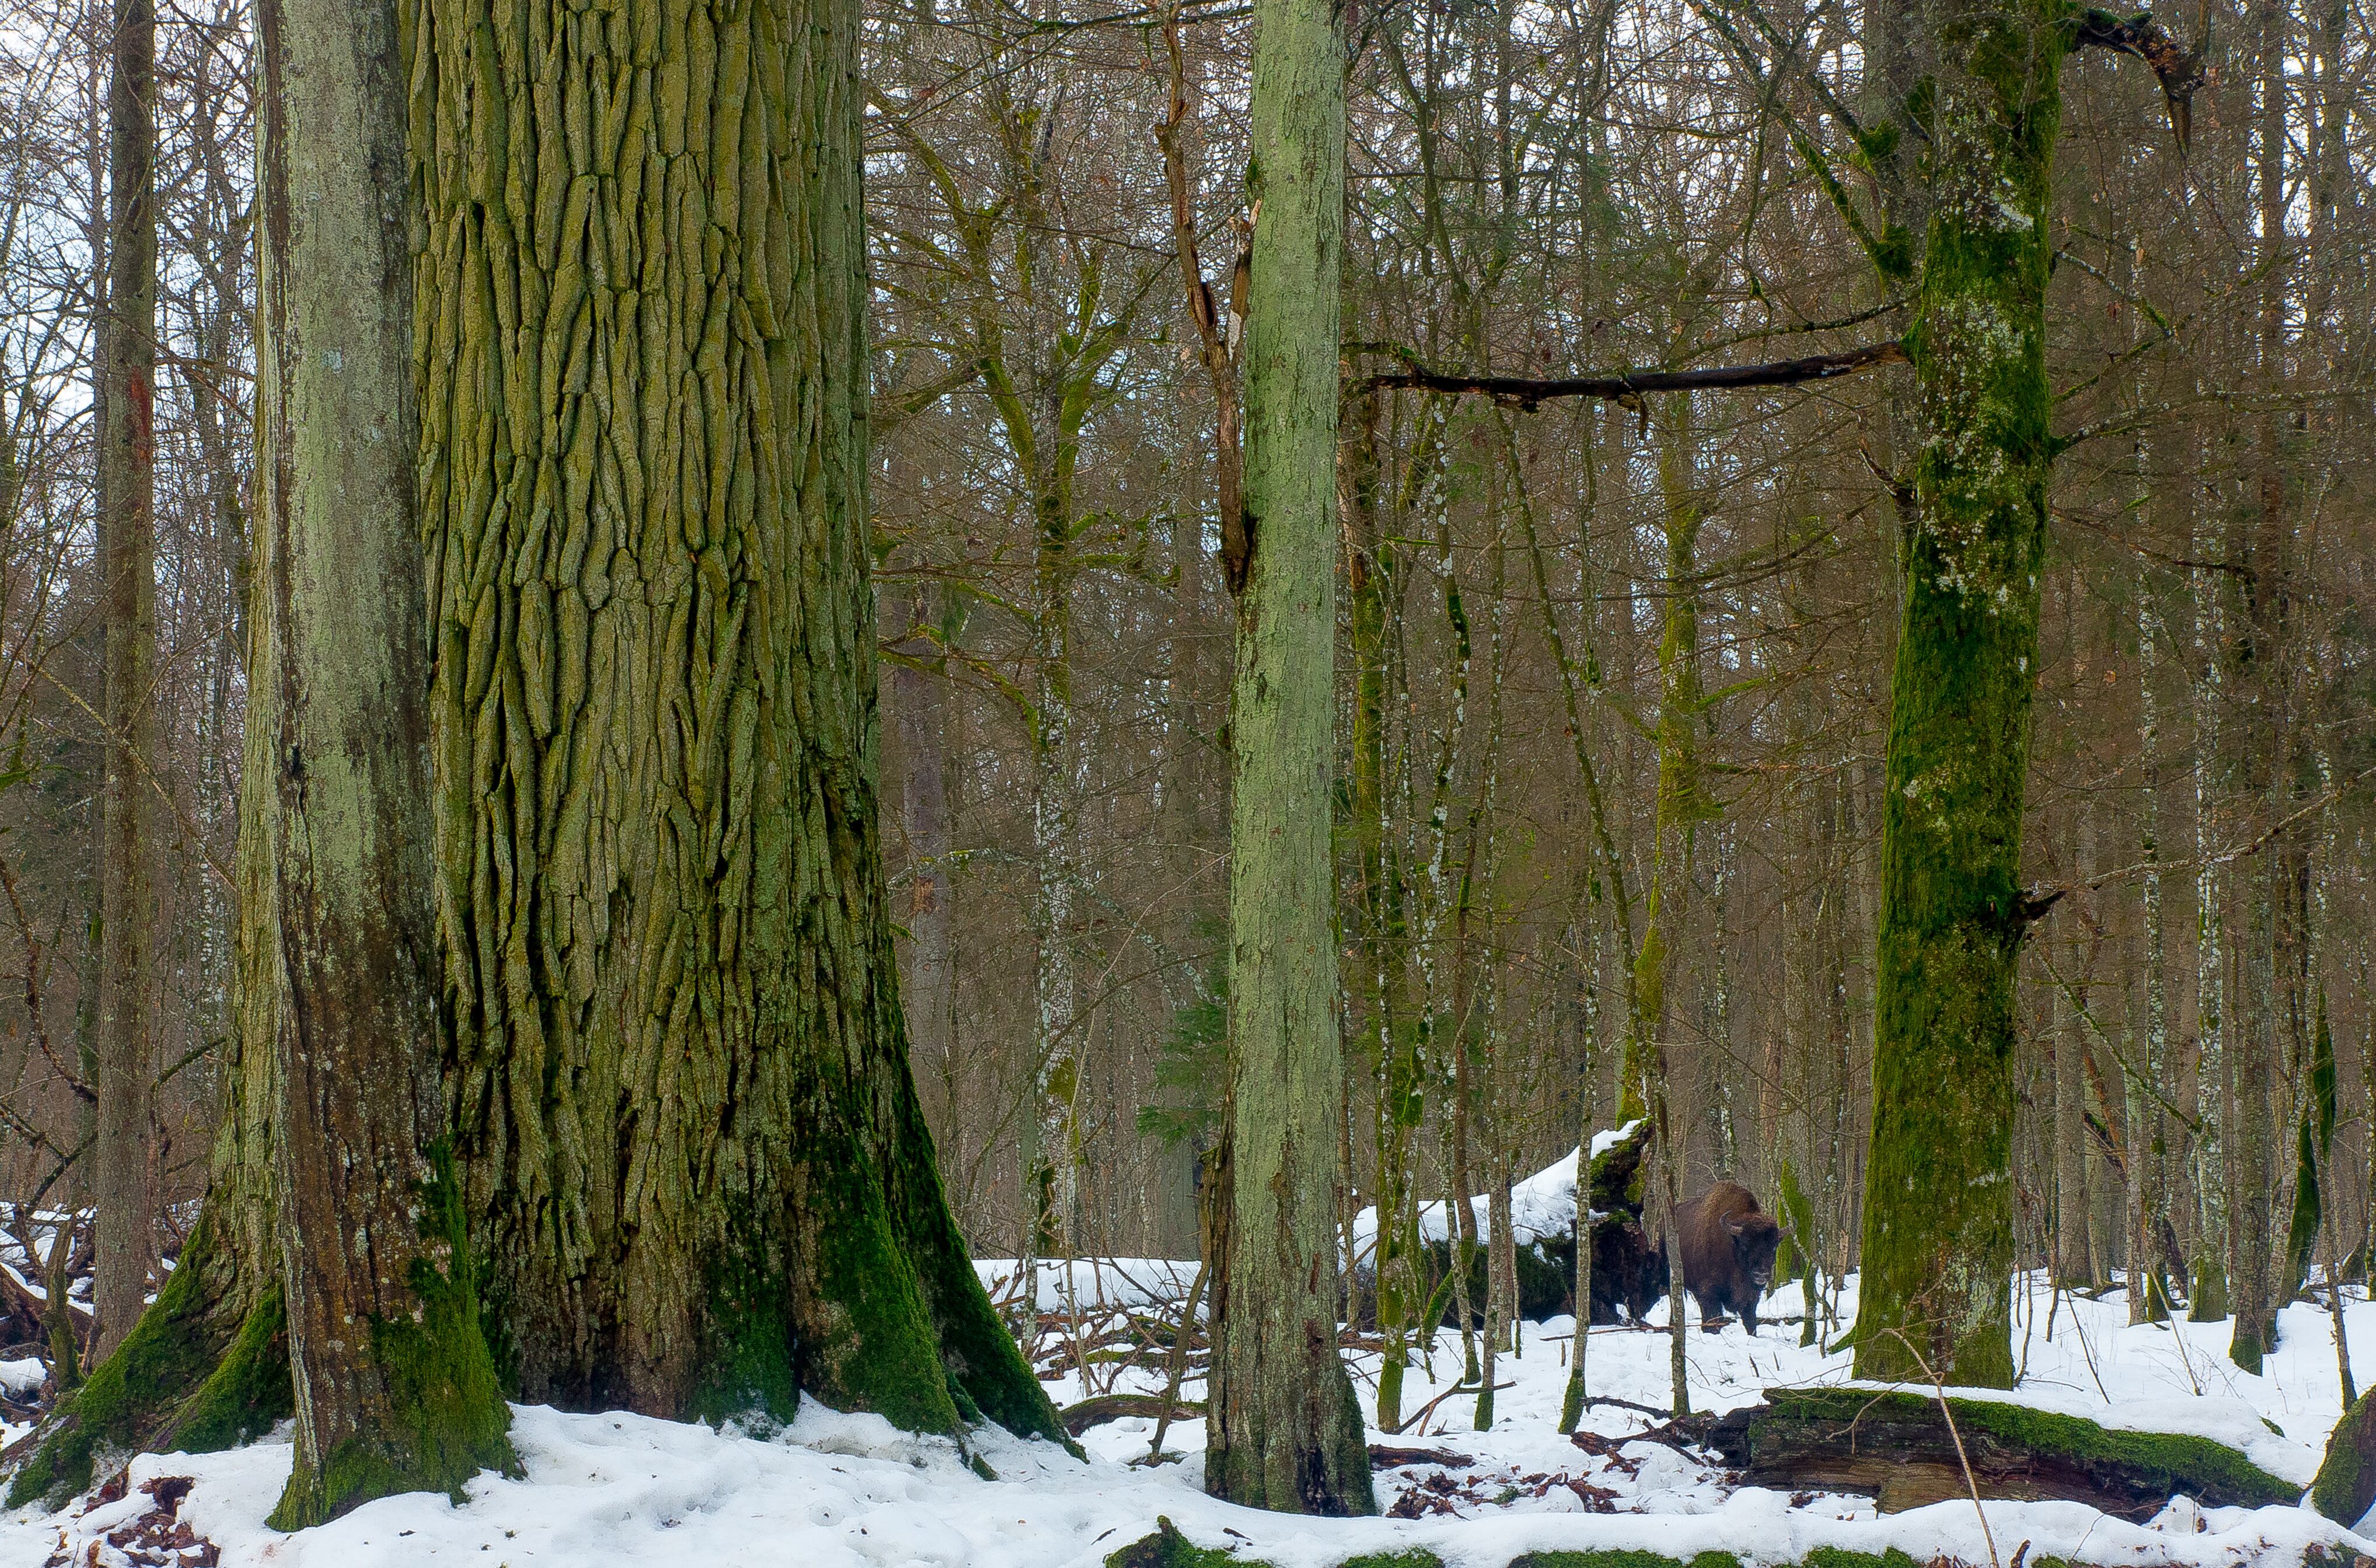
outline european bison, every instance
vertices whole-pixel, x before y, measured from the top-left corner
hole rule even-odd
[[[1756,1305],[1770,1281],[1781,1234],[1778,1225],[1761,1210],[1752,1193],[1735,1182],[1722,1182],[1676,1208],[1675,1222],[1684,1285],[1698,1303],[1704,1331],[1718,1333],[1724,1310],[1737,1311],[1750,1334],[1757,1333]]]

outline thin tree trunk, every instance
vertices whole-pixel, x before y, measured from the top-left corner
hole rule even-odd
[[[2160,864],[2162,762],[2157,675],[2166,629],[2156,582],[2142,585],[2138,611],[2138,664],[2139,745],[2144,786],[2139,861],[2144,869],[2141,883],[2143,1026],[2137,1071],[2123,1073],[2127,1087],[2128,1307],[2132,1324],[2167,1317],[2167,1289],[2159,1268],[2156,1231],[2168,1204],[2163,1176],[2168,1123],[2157,1101],[2148,1104],[2147,1087],[2161,1095],[2168,1082],[2166,927]],[[2140,501],[2149,498],[2146,448],[2141,437],[2135,450]]]
[[[156,18],[153,0],[115,0],[109,36],[107,277],[100,343],[98,542],[105,644],[102,709],[106,721],[101,810],[100,914],[101,939],[96,1016],[97,1139],[94,1151],[96,1355],[102,1359],[124,1340],[141,1315],[156,1253],[150,1105],[154,1066],[156,840],[154,768],[160,764],[155,711],[155,390],[158,247],[154,184]]]
[[[2224,668],[2226,661],[2225,585],[2212,585],[2193,594],[2192,647],[2195,673],[2191,694],[2196,722],[2193,764],[2196,939],[2196,1129],[2192,1147],[2197,1206],[2196,1247],[2189,1282],[2189,1320],[2197,1322],[2221,1321],[2228,1316],[2227,1142],[2228,1069],[2224,904],[2228,880],[2216,860],[2224,752]],[[2191,552],[2198,559],[2209,559],[2214,545],[2207,507],[2197,505]]]
[[[1207,1491],[1238,1503],[1319,1515],[1375,1510],[1358,1408],[1337,1349],[1335,1222],[1337,1137],[1345,1086],[1337,1026],[1331,849],[1336,548],[1334,517],[1344,150],[1344,57],[1334,8],[1313,0],[1261,0],[1252,98],[1252,196],[1259,202],[1246,358],[1246,503],[1252,552],[1238,609],[1236,675],[1230,723],[1233,774],[1230,908],[1231,1078],[1227,1264],[1217,1282],[1217,1335],[1208,1411]]]
[[[909,896],[904,921],[909,939],[903,993],[912,1063],[941,1086],[950,1112],[944,1121],[953,1138],[961,1137],[966,1122],[954,1104],[959,1075],[955,1039],[955,944],[953,896],[949,870],[951,823],[946,787],[947,749],[945,684],[933,644],[919,647],[935,668],[921,669],[904,659],[891,662],[892,714],[899,729],[902,772],[901,798],[909,862]],[[939,594],[931,587],[918,586],[911,602],[918,624],[936,624]],[[953,1143],[945,1156],[950,1168],[966,1168],[963,1145]]]
[[[1597,911],[1579,899],[1580,961],[1582,1025],[1578,1056],[1578,1110],[1574,1231],[1575,1244],[1574,1323],[1571,1346],[1570,1373],[1563,1394],[1558,1430],[1574,1433],[1581,1420],[1588,1392],[1586,1361],[1592,1319],[1593,1240],[1590,1170],[1595,1129],[1593,1082],[1598,1043],[1598,991],[1600,948]]]
[[[1360,966],[1355,986],[1376,1082],[1375,1230],[1371,1263],[1377,1325],[1384,1343],[1375,1407],[1377,1423],[1387,1431],[1400,1428],[1402,1394],[1414,1327],[1425,1294],[1420,1250],[1404,1220],[1413,1197],[1413,1145],[1425,1108],[1418,1032],[1402,1005],[1409,983],[1401,861],[1387,841],[1389,625],[1394,600],[1395,547],[1383,540],[1376,514],[1380,481],[1377,439],[1378,397],[1372,393],[1356,402],[1356,422],[1341,451],[1349,529],[1348,570],[1350,642],[1353,659],[1351,836],[1356,861],[1352,951]]]
[[[265,858],[278,952],[275,1039],[281,1269],[297,1421],[295,1465],[272,1523],[299,1529],[396,1491],[456,1491],[481,1467],[514,1469],[508,1417],[480,1319],[480,1293],[441,1101],[422,572],[414,495],[418,424],[412,378],[403,63],[395,0],[267,0],[260,11],[262,83],[259,422],[262,439],[258,683],[270,685],[275,790],[247,806],[267,820],[249,850]]]
[[[2248,905],[2239,966],[2242,979],[2234,1055],[2234,1119],[2231,1129],[2228,1283],[2233,1316],[2229,1358],[2241,1369],[2257,1374],[2275,1342],[2285,1250],[2276,1096],[2281,1051],[2294,1064],[2286,970],[2294,943],[2288,912],[2304,864],[2301,835],[2283,830],[2245,873]],[[2278,416],[2264,412],[2257,422],[2257,504],[2249,528],[2236,662],[2241,684],[2252,696],[2252,731],[2240,754],[2239,787],[2275,822],[2286,816],[2295,763],[2290,707],[2290,593],[2287,551],[2287,487]],[[2285,256],[2287,193],[2288,8],[2284,0],[2257,3],[2259,106],[2254,131],[2261,310],[2256,348],[2263,390],[2279,393],[2287,378]]]
[[[2062,987],[2075,983],[2067,973],[2051,996],[2054,1100],[2054,1142],[2053,1279],[2060,1286],[2083,1289],[2092,1284],[2093,1273],[2088,1249],[2085,1156],[2088,1134],[2085,1120],[2084,1021]]]

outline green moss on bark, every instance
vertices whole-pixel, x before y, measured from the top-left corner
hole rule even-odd
[[[845,1191],[827,1197],[822,1252],[814,1275],[831,1310],[802,1314],[812,1323],[828,1325],[825,1335],[801,1347],[804,1384],[841,1407],[876,1411],[907,1430],[955,1434],[960,1424],[935,1335],[915,1272],[895,1236],[870,1170],[862,1166],[851,1171]]]
[[[2036,666],[2047,485],[2053,450],[2043,341],[2052,150],[2060,125],[2059,69],[2066,47],[2060,0],[1956,0],[1941,15],[1942,69],[1929,81],[1932,208],[1914,322],[1906,338],[1924,433],[1902,545],[1906,592],[1887,745],[1876,984],[1872,1134],[1867,1176],[1856,1366],[1860,1376],[2006,1386],[2013,1381],[2009,1284],[2014,1245],[2010,1158],[2016,957],[2031,911],[2018,879]]]
[[[957,1416],[969,1423],[986,1417],[1016,1435],[1045,1437],[1078,1455],[1082,1451],[1063,1428],[1051,1403],[989,1298],[953,1218],[939,1171],[936,1150],[916,1094],[904,1051],[877,1068],[891,1099],[885,1115],[884,1175],[892,1218],[927,1307]],[[895,975],[886,935],[880,972]]]
[[[271,1368],[281,1323],[277,1293],[268,1291],[237,1319],[231,1318],[216,1277],[217,1220],[210,1203],[162,1290],[124,1341],[53,1415],[49,1432],[11,1482],[6,1505],[15,1508],[40,1499],[55,1507],[91,1484],[101,1458],[174,1439],[193,1452],[225,1447],[263,1431],[291,1412],[285,1359],[276,1379]]]
[[[2308,1499],[2320,1515],[2350,1529],[2376,1504],[2376,1393],[2358,1398],[2331,1434],[2325,1454]]]
[[[174,1415],[169,1436],[173,1445],[192,1453],[220,1451],[260,1437],[294,1409],[289,1362],[285,1302],[277,1282],[266,1289],[214,1371]]]
[[[442,1491],[459,1503],[467,1482],[483,1468],[517,1476],[521,1467],[508,1438],[509,1414],[481,1326],[481,1291],[450,1153],[441,1146],[431,1154],[431,1179],[420,1187],[422,1238],[441,1244],[434,1251],[452,1260],[449,1270],[439,1270],[427,1255],[413,1258],[409,1280],[419,1303],[416,1315],[376,1320],[369,1325],[371,1353],[384,1377],[388,1406],[376,1428],[341,1442],[313,1468],[301,1458],[268,1523],[277,1529],[294,1530],[327,1521],[370,1499],[412,1491]]]

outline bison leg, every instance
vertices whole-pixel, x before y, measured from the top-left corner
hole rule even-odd
[[[1699,1307],[1702,1331],[1710,1335],[1719,1334],[1723,1323],[1722,1312],[1724,1301],[1720,1295],[1712,1297],[1694,1291],[1693,1296]]]

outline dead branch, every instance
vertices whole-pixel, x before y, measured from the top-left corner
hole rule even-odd
[[[1647,394],[1674,391],[1737,389],[1790,386],[1832,379],[1907,361],[1902,343],[1893,340],[1837,353],[1768,362],[1679,371],[1632,370],[1565,378],[1536,378],[1448,371],[1411,362],[1400,370],[1353,377],[1348,389],[1409,388],[1453,394],[1479,394],[1527,411],[1550,399],[1579,397],[1629,402]]]

